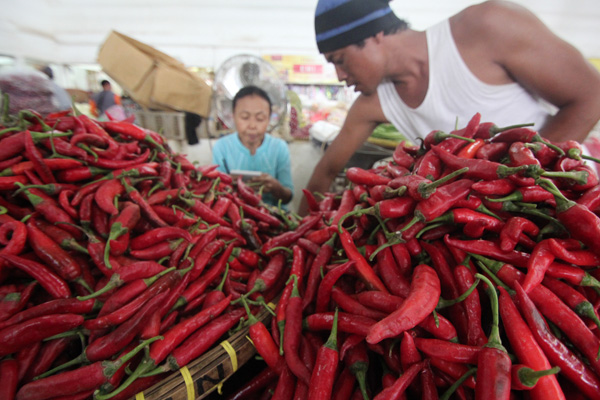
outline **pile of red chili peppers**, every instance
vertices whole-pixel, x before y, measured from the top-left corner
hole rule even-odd
[[[501,127],[480,121],[479,113],[464,127],[448,134],[432,131],[418,147],[403,143],[395,149],[392,160],[372,169],[349,168],[345,174],[350,183],[342,193],[305,194],[311,212],[304,221],[320,220],[291,245],[294,254],[290,274],[269,329],[254,320],[248,332],[266,366],[259,374],[232,394],[229,399],[478,399],[600,399],[600,320],[597,313],[600,302],[600,189],[595,169],[586,163],[578,142],[550,143],[526,126]]]
[[[158,382],[205,353],[247,319],[246,307],[254,314],[281,293],[289,274],[287,264],[292,255],[278,249],[293,244],[318,222],[318,218],[303,220],[278,208],[263,205],[260,195],[250,186],[216,170],[216,165],[196,166],[183,155],[172,152],[161,135],[127,122],[99,122],[70,111],[43,116],[27,109],[10,119],[13,123],[0,128],[0,399],[127,399]],[[252,291],[243,302],[239,297]]]

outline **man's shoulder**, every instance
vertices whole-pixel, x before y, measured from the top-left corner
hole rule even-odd
[[[477,35],[484,35],[484,39],[487,34],[495,35],[503,31],[509,26],[513,26],[523,20],[531,17],[532,13],[524,7],[511,1],[499,0],[489,0],[484,2],[469,6],[450,18],[450,22],[452,27],[453,32],[463,32],[472,37],[477,37]]]

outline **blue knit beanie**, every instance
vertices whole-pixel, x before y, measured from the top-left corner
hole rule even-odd
[[[382,31],[397,25],[400,21],[389,6],[389,0],[318,0],[315,16],[315,28],[317,45],[320,52],[324,53],[334,51],[352,44],[357,43]]]

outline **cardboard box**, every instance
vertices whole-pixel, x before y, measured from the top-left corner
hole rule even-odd
[[[98,56],[98,62],[102,67],[104,72],[117,82],[138,103],[144,108],[169,111],[186,111],[196,113],[204,117],[208,116],[210,108],[212,89],[202,79],[186,69],[182,63],[170,56],[157,50],[150,46],[113,30],[101,47]]]

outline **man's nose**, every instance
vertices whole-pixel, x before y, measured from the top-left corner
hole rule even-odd
[[[347,74],[344,69],[339,66],[336,66],[335,68],[338,80],[341,82],[346,80],[348,75]]]

